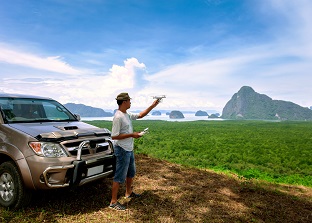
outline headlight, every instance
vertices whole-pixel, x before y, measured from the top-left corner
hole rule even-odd
[[[46,142],[30,142],[29,145],[37,155],[47,157],[66,157],[67,155],[63,149],[59,144]]]

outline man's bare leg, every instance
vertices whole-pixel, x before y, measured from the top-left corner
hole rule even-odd
[[[133,178],[131,178],[127,177],[126,180],[126,192],[125,196],[128,197],[130,194],[131,196],[132,190],[132,186]]]
[[[118,199],[117,200],[118,192],[120,185],[118,182],[113,181],[112,190],[112,196],[110,204],[112,204],[116,203]]]

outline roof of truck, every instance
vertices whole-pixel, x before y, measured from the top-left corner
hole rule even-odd
[[[7,93],[2,93],[4,92],[0,93],[0,98],[6,97],[13,98],[27,98],[42,99],[49,99],[51,100],[52,98],[40,96],[30,95],[23,94]]]

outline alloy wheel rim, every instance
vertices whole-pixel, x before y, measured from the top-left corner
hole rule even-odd
[[[0,195],[1,199],[7,202],[11,200],[12,200],[13,196],[14,186],[14,184],[12,176],[8,173],[3,173],[0,177]]]

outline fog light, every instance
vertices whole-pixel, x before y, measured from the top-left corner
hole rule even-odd
[[[45,183],[45,179],[42,173],[40,176],[40,181],[41,183]],[[50,176],[51,175],[47,173],[46,176],[47,180],[49,180]]]

